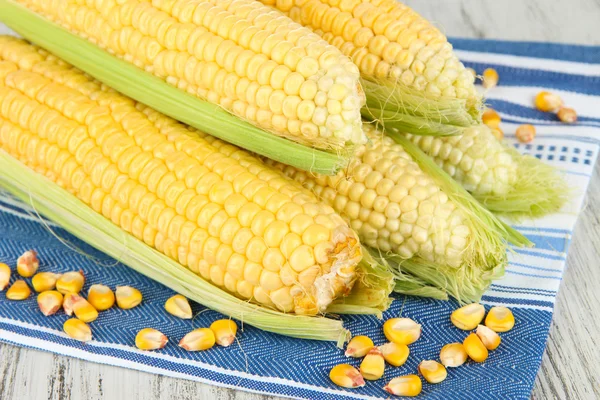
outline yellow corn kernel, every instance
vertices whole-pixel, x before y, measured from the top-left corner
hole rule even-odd
[[[190,305],[188,299],[181,295],[177,294],[168,299],[165,304],[165,310],[171,314],[180,318],[185,319],[192,319],[192,310]]]
[[[407,345],[390,342],[378,347],[385,360],[389,364],[393,366],[398,367],[402,365],[406,362],[409,355],[410,351]]]
[[[422,375],[427,382],[432,384],[439,383],[446,379],[447,375],[447,371],[445,367],[441,364],[436,361],[432,360],[423,360],[418,366],[419,373]]]
[[[483,73],[483,79],[482,86],[488,89],[497,86],[499,80],[499,76],[497,71],[495,69],[491,68],[487,68]]]
[[[364,378],[357,369],[352,366],[348,364],[339,364],[332,368],[329,374],[331,381],[335,384],[341,387],[348,388],[354,388],[363,387],[365,384]]]
[[[215,336],[212,330],[208,328],[199,328],[190,332],[183,337],[178,345],[188,351],[198,351],[210,349],[214,346],[216,341]]]
[[[488,350],[495,350],[499,346],[501,342],[501,338],[496,332],[489,328],[484,325],[478,325],[476,332],[477,335]]]
[[[55,289],[57,281],[61,275],[56,273],[48,272],[41,272],[34,275],[32,279],[32,286],[36,292],[40,292],[49,291]]]
[[[534,102],[536,108],[541,111],[546,112],[550,112],[554,111],[558,109],[563,105],[563,101],[558,95],[545,91],[540,91],[536,96]]]
[[[36,251],[32,250],[28,250],[19,257],[17,263],[17,272],[22,276],[28,278],[34,275],[37,271],[39,267],[39,263]]]
[[[12,300],[24,300],[28,298],[31,293],[30,288],[24,280],[16,280],[10,287],[6,293],[6,298]]]
[[[466,361],[468,357],[467,353],[462,343],[452,343],[446,345],[442,347],[439,358],[442,364],[446,367],[457,367],[463,365]]]
[[[345,352],[345,356],[350,357],[357,358],[364,357],[374,345],[373,341],[369,337],[360,335],[362,336],[356,336],[352,338],[348,344]]]
[[[572,108],[566,107],[562,107],[557,111],[557,116],[561,122],[572,124],[576,122],[577,120],[577,115],[576,111]]]
[[[117,286],[115,291],[116,297],[116,301],[119,308],[124,309],[130,309],[135,307],[140,304],[143,298],[142,293],[138,289],[128,286]]]
[[[400,344],[408,345],[418,340],[421,333],[421,325],[409,318],[393,318],[386,321],[383,326],[384,334],[389,341]]]
[[[144,328],[138,332],[135,339],[135,343],[136,347],[142,350],[155,350],[160,349],[166,346],[168,339],[163,333],[155,329],[151,328]]]
[[[504,137],[504,133],[502,129],[498,127],[496,128],[490,128],[490,131],[495,138],[499,141],[502,141]]]
[[[98,315],[98,311],[84,298],[78,295],[74,295],[71,299],[72,299],[72,309],[76,317],[81,320],[87,323],[91,322],[97,319]]]
[[[56,313],[61,307],[63,303],[63,295],[59,292],[54,290],[50,290],[41,292],[37,297],[37,302],[40,309],[42,313],[46,316],[52,315]]]
[[[383,376],[385,368],[385,360],[381,351],[377,347],[373,347],[364,358],[360,365],[360,370],[361,374],[364,378],[368,380],[378,380]]]
[[[99,284],[93,284],[88,291],[88,295],[87,300],[96,310],[101,311],[107,310],[113,306],[115,302],[115,296],[112,290],[108,286]]]
[[[210,328],[213,332],[215,337],[216,343],[221,346],[226,347],[230,345],[235,341],[235,337],[237,332],[237,327],[236,323],[232,320],[228,319],[223,319],[215,321],[211,324]]]
[[[384,388],[388,393],[398,396],[414,397],[419,395],[422,390],[422,381],[417,375],[411,374],[392,379]]]
[[[463,342],[464,348],[467,354],[473,361],[478,362],[482,362],[486,360],[488,356],[488,350],[480,339],[475,333],[471,333]]]
[[[73,339],[85,342],[92,340],[92,333],[90,327],[84,322],[80,320],[75,318],[71,318],[66,321],[63,325],[63,329],[66,334]]]
[[[520,143],[529,143],[533,141],[535,137],[536,133],[536,130],[534,126],[529,124],[524,124],[520,126],[519,126],[516,131],[516,137]]]
[[[0,264],[0,291],[3,291],[8,285],[10,280],[11,272],[10,268],[7,264],[1,263]]]
[[[66,315],[71,316],[73,313],[74,306],[75,300],[80,296],[74,293],[68,293],[64,294],[64,295],[62,307]]]
[[[472,330],[476,328],[480,324],[483,319],[485,315],[485,309],[483,305],[477,303],[473,303],[462,307],[452,312],[451,317],[451,322],[458,328],[464,330]]]
[[[497,332],[505,332],[510,330],[514,327],[515,323],[515,319],[513,314],[511,310],[506,307],[496,306],[491,308],[485,320],[485,326]]]
[[[71,271],[61,275],[56,282],[56,289],[63,294],[72,293],[78,293],[82,290],[85,280],[84,276],[83,271]]]
[[[482,122],[486,125],[491,128],[498,128],[500,123],[501,123],[501,117],[495,110],[487,108],[484,112],[482,116]]]

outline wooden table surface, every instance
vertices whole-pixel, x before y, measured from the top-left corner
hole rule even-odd
[[[600,338],[600,296],[598,292],[600,277],[600,228],[600,167],[596,166],[586,204],[575,230],[567,261],[567,269],[559,293],[547,348],[532,396],[533,399],[600,399],[600,344],[593,338]],[[120,368],[97,364],[38,351],[0,344],[0,400],[73,399],[98,399],[117,400],[124,399],[167,400],[176,399],[216,399],[265,400],[274,398]],[[522,40],[550,41],[599,45],[600,0],[430,0],[426,1],[408,0],[404,1],[434,22],[449,36]]]

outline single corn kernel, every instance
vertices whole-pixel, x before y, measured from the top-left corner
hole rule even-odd
[[[410,351],[407,345],[390,342],[378,347],[385,360],[389,364],[393,366],[398,367],[402,365],[406,362],[409,355]]]
[[[441,349],[440,354],[440,360],[442,364],[446,367],[458,367],[464,364],[468,357],[467,353],[462,343],[452,343],[446,345]]]
[[[177,294],[168,299],[165,304],[165,310],[171,314],[177,317],[184,319],[192,319],[192,311],[191,307],[187,298],[179,294]]]
[[[90,341],[92,338],[92,333],[90,327],[84,322],[76,318],[72,318],[64,322],[63,328],[64,332],[70,337],[76,340],[84,342]]]
[[[419,364],[418,368],[419,372],[424,378],[428,382],[433,384],[441,382],[446,379],[447,375],[447,371],[445,367],[441,364],[436,361],[430,360],[424,360]]]
[[[495,69],[491,68],[487,68],[483,73],[483,84],[482,82],[483,87],[484,87],[488,89],[497,86],[499,80],[499,76],[497,71]]]
[[[565,107],[561,107],[557,113],[557,116],[561,122],[572,124],[576,122],[577,120],[577,116],[576,112],[573,108]]]
[[[63,309],[66,315],[70,316],[73,314],[74,304],[79,295],[78,295],[74,293],[66,293],[65,295],[64,293],[63,304]]]
[[[141,303],[142,299],[142,295],[139,290],[129,286],[117,286],[115,291],[116,295],[116,301],[118,306],[122,309],[130,309],[135,307]]]
[[[504,137],[504,133],[501,128],[497,127],[498,128],[490,128],[490,131],[492,134],[497,140],[502,141]]]
[[[10,268],[7,264],[1,263],[0,264],[0,291],[3,291],[8,285],[10,280],[11,272]]]
[[[78,295],[74,295],[72,299],[73,301],[72,308],[74,313],[77,318],[87,323],[91,322],[97,319],[98,315],[98,311],[84,298]]]
[[[40,292],[49,291],[55,289],[57,281],[61,275],[56,273],[48,272],[41,272],[34,275],[32,279],[32,286],[36,292]]]
[[[482,116],[482,122],[486,125],[491,128],[498,128],[500,123],[501,123],[501,118],[500,116],[495,110],[491,109],[486,109]]]
[[[383,376],[385,367],[385,360],[381,351],[377,347],[373,347],[368,353],[363,360],[360,365],[360,370],[361,374],[365,379],[370,380],[378,380]]]
[[[215,344],[215,336],[212,330],[208,328],[200,328],[192,331],[187,334],[183,337],[178,345],[188,351],[197,351],[206,350],[212,348]]]
[[[350,357],[357,358],[364,357],[374,345],[373,341],[369,337],[360,335],[362,336],[356,336],[352,338],[348,344],[345,352],[345,356]]]
[[[489,328],[483,325],[478,325],[476,332],[477,335],[488,350],[495,350],[499,346],[501,342],[501,338],[496,332]]]
[[[63,294],[72,293],[79,293],[82,289],[85,279],[82,271],[71,271],[73,272],[68,272],[61,275],[56,282],[56,289]]]
[[[540,91],[536,96],[534,102],[536,108],[541,111],[546,112],[550,112],[554,111],[558,109],[562,106],[563,102],[561,98],[557,95],[546,91]]]
[[[28,278],[33,276],[37,271],[39,267],[39,263],[36,251],[32,250],[28,250],[19,257],[17,263],[17,272],[22,276]]]
[[[96,310],[101,311],[107,310],[113,306],[115,302],[115,296],[112,290],[108,286],[99,284],[93,284],[88,291],[88,295],[87,300]]]
[[[473,303],[462,307],[452,312],[451,317],[451,322],[458,328],[464,330],[472,330],[476,328],[480,324],[483,319],[485,315],[485,307],[477,303]]]
[[[135,339],[135,343],[136,347],[142,350],[155,350],[160,349],[166,346],[168,339],[163,333],[155,329],[149,328],[144,328],[138,332]]]
[[[475,333],[471,333],[463,342],[464,348],[467,354],[473,361],[478,362],[482,362],[486,360],[488,356],[488,350],[477,335]]]
[[[59,292],[54,290],[50,290],[41,292],[37,297],[38,305],[41,311],[45,316],[49,316],[55,314],[61,307],[63,303],[63,295]]]
[[[526,124],[519,126],[516,131],[516,136],[520,143],[529,143],[533,141],[535,137],[536,133],[536,130],[534,126],[529,124]]]
[[[417,396],[421,393],[422,387],[422,380],[416,375],[412,374],[398,377],[391,380],[384,388],[388,393],[398,396],[403,396],[412,397]]]
[[[31,293],[30,288],[24,280],[16,280],[10,287],[6,293],[6,298],[12,300],[24,300],[28,298]]]
[[[365,384],[364,378],[357,369],[352,366],[348,364],[341,364],[332,368],[329,375],[330,378],[333,383],[341,387],[348,388],[354,388],[363,387]]]
[[[515,319],[513,314],[510,309],[501,306],[497,306],[491,308],[485,320],[485,325],[496,332],[505,332],[510,330],[514,327],[515,323]]]
[[[393,318],[386,321],[383,326],[384,334],[389,341],[400,344],[409,345],[419,339],[421,332],[421,325],[409,318]]]
[[[226,347],[230,345],[234,342],[237,331],[237,327],[236,323],[232,320],[228,319],[222,319],[216,321],[211,324],[210,328],[213,332],[215,337],[216,343],[221,346]]]

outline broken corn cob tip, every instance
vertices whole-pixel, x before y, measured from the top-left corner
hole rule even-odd
[[[535,107],[540,111],[545,112],[552,112],[558,109],[562,106],[563,102],[561,98],[557,95],[546,91],[541,91],[535,96],[534,103]]]
[[[482,115],[482,122],[486,125],[491,128],[498,128],[500,123],[501,123],[501,117],[495,110],[487,108]]]
[[[364,357],[374,345],[373,341],[367,336],[360,335],[352,338],[348,344],[345,353],[345,357],[350,357],[357,358]]]
[[[442,364],[446,367],[458,367],[464,364],[467,360],[468,356],[466,351],[462,343],[452,343],[446,345],[441,349],[439,358]]]
[[[223,319],[215,321],[211,324],[210,328],[213,332],[215,337],[216,343],[221,346],[226,347],[230,345],[235,341],[235,337],[237,332],[237,327],[236,323],[232,320],[228,319]]]
[[[412,397],[417,396],[421,393],[422,389],[422,381],[417,375],[411,374],[409,375],[402,376],[392,379],[383,389],[389,393],[397,396],[401,396]]]
[[[117,286],[115,291],[116,297],[116,301],[119,308],[124,309],[131,309],[135,307],[140,304],[143,298],[142,293],[138,289],[128,286]]]
[[[214,333],[211,329],[207,328],[199,328],[190,332],[183,337],[178,345],[188,351],[199,351],[206,350],[211,348],[215,345],[216,341]]]
[[[518,127],[515,133],[517,138],[519,142],[524,143],[529,143],[533,141],[535,137],[536,133],[536,130],[534,126],[530,124],[523,124]]]
[[[63,303],[63,296],[60,292],[53,290],[47,290],[49,291],[44,291],[38,294],[37,299],[38,306],[40,310],[45,316],[49,316],[55,314],[61,307]]]
[[[407,345],[411,344],[418,340],[421,334],[421,325],[409,318],[393,318],[386,321],[383,326],[384,333],[387,339],[391,342]]]
[[[37,293],[48,291],[55,289],[57,280],[59,279],[61,275],[56,273],[50,272],[41,272],[34,275],[32,279],[32,285],[34,289]]]
[[[6,293],[6,298],[12,300],[24,300],[28,298],[31,293],[30,288],[24,280],[16,280],[10,287]]]
[[[502,141],[504,137],[504,133],[501,128],[497,127],[498,128],[490,128],[490,131],[492,134],[498,141]]]
[[[464,330],[469,331],[474,329],[480,324],[483,319],[485,315],[485,309],[483,305],[476,303],[471,304],[467,305],[453,311],[450,318],[452,323],[458,328]]]
[[[75,316],[79,319],[87,323],[96,320],[98,316],[98,311],[84,298],[78,295],[73,295],[73,301],[72,308]]]
[[[501,342],[501,338],[496,332],[489,328],[484,325],[478,325],[476,332],[477,335],[488,350],[495,350],[499,346]]]
[[[3,291],[8,285],[10,280],[11,272],[10,268],[7,264],[1,263],[0,264],[0,291]]]
[[[329,376],[331,381],[335,384],[341,387],[348,388],[354,388],[363,387],[365,384],[364,378],[357,369],[352,366],[348,364],[340,364],[333,367],[330,371]]]
[[[182,295],[178,294],[169,298],[165,303],[164,307],[167,312],[177,317],[184,319],[192,319],[192,311],[191,307],[187,298]]]
[[[63,274],[57,279],[56,284],[56,289],[63,294],[72,293],[78,293],[82,290],[85,280],[84,276],[83,271],[72,271]]]
[[[364,379],[371,380],[378,380],[383,376],[385,368],[385,360],[381,351],[378,347],[373,347],[364,358],[360,365],[360,372]]]
[[[71,316],[73,313],[73,309],[76,298],[80,296],[74,293],[66,293],[65,295],[64,293],[63,304],[63,309],[66,315]]]
[[[447,371],[445,367],[441,364],[436,361],[432,360],[423,360],[418,366],[419,372],[428,383],[436,384],[441,382],[445,380],[447,376]]]
[[[510,330],[514,327],[515,323],[515,319],[513,314],[511,310],[506,307],[496,306],[491,308],[485,320],[485,326],[486,326],[496,332],[505,332]]]
[[[88,291],[88,295],[87,300],[96,310],[101,311],[107,310],[113,306],[115,302],[115,296],[112,290],[108,286],[100,284],[93,284]]]
[[[572,124],[576,122],[577,120],[577,115],[576,111],[572,108],[566,107],[562,107],[558,110],[557,114],[557,118],[558,117],[560,121],[568,124]]]
[[[485,361],[488,356],[488,350],[480,339],[475,333],[472,333],[467,336],[463,342],[464,349],[469,357],[474,361],[479,363]]]
[[[73,339],[85,342],[92,340],[92,333],[90,327],[84,322],[80,320],[75,318],[71,318],[66,321],[63,325],[63,329],[66,334]]]
[[[484,70],[483,75],[483,80],[482,84],[484,88],[489,89],[494,87],[497,86],[499,79],[499,75],[497,71],[493,68],[488,68]]]
[[[135,344],[138,349],[145,350],[155,350],[160,349],[166,346],[168,339],[163,333],[155,329],[151,328],[144,328],[137,333],[135,340]]]
[[[386,362],[394,367],[398,367],[402,365],[406,362],[409,355],[410,351],[407,345],[390,342],[378,347]]]
[[[22,276],[28,278],[33,276],[37,271],[39,267],[39,262],[36,251],[32,250],[28,250],[19,257],[17,261],[17,272]]]

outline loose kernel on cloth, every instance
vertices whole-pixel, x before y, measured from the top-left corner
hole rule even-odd
[[[56,273],[48,272],[41,272],[34,275],[32,279],[32,286],[36,292],[42,292],[51,290],[55,289],[57,280],[59,279],[61,275]]]
[[[476,362],[482,362],[486,360],[488,356],[488,350],[477,335],[475,333],[471,333],[463,342],[463,345],[466,352],[471,359]]]
[[[360,335],[352,338],[348,344],[345,352],[345,356],[349,357],[358,358],[364,357],[374,346],[373,341],[369,337]]]
[[[409,345],[418,340],[421,334],[421,325],[409,318],[393,318],[386,321],[383,326],[384,334],[389,341],[399,344]]]
[[[92,340],[92,333],[90,327],[84,322],[80,320],[75,318],[71,318],[66,321],[63,325],[63,329],[66,334],[73,339],[85,342]]]
[[[332,368],[329,374],[331,381],[335,384],[341,387],[348,388],[356,388],[364,386],[365,382],[363,377],[357,369],[352,366],[348,364],[341,364]]]
[[[495,350],[499,346],[501,342],[501,338],[496,332],[489,328],[484,325],[478,325],[476,332],[477,335],[488,350]]]
[[[416,375],[412,374],[398,377],[391,380],[384,388],[388,393],[398,396],[403,396],[412,397],[417,396],[421,393],[422,389],[422,380]]]
[[[482,115],[482,122],[486,125],[491,128],[499,128],[499,126],[501,122],[501,118],[500,115],[494,110],[490,108],[486,109]]]
[[[485,322],[485,326],[497,332],[505,332],[510,330],[514,327],[515,323],[515,319],[513,314],[511,310],[506,307],[496,306],[491,308],[486,317]]]
[[[223,319],[215,321],[211,324],[210,328],[213,332],[215,337],[216,343],[221,346],[226,347],[230,345],[235,341],[235,337],[237,332],[237,327],[236,323],[232,320],[228,319]]]
[[[495,69],[491,68],[487,68],[483,73],[483,80],[482,84],[485,88],[489,89],[494,87],[498,85],[499,77],[498,73]]]
[[[1,263],[0,264],[0,291],[3,291],[8,285],[10,280],[11,272],[10,268],[7,264]]]
[[[52,315],[59,311],[62,305],[63,301],[63,296],[60,292],[53,290],[45,291],[38,294],[37,298],[37,302],[41,312],[46,316]]]
[[[390,342],[378,347],[381,351],[386,362],[394,367],[398,367],[402,365],[407,361],[410,351],[407,345]]]
[[[540,91],[536,96],[534,102],[536,108],[541,111],[546,112],[552,112],[558,110],[562,106],[563,102],[561,98],[557,95],[546,91]]]
[[[441,364],[433,360],[423,360],[418,366],[419,373],[423,376],[426,381],[433,384],[442,382],[446,379],[447,375],[447,371],[445,367]]]
[[[467,360],[468,356],[466,351],[462,343],[452,343],[446,345],[442,347],[439,358],[442,364],[446,367],[458,367],[464,364]]]
[[[6,298],[10,300],[24,300],[28,298],[31,293],[30,288],[24,280],[17,280],[9,288],[6,293]]]
[[[28,250],[19,257],[17,263],[17,272],[22,276],[28,278],[34,275],[37,271],[39,267],[39,261],[37,257],[37,252],[33,250]]]
[[[451,321],[454,325],[460,329],[469,331],[474,329],[480,324],[483,319],[485,315],[485,309],[483,305],[477,303],[473,303],[462,307],[452,312],[451,317]]]
[[[144,328],[138,332],[135,339],[135,343],[136,347],[142,350],[156,350],[165,347],[168,342],[168,338],[161,332],[155,329],[151,328]]]
[[[107,286],[99,284],[93,284],[88,291],[88,296],[87,300],[96,310],[101,311],[107,310],[113,306],[115,302],[115,296],[112,290]]]
[[[572,124],[576,122],[577,120],[577,115],[576,111],[572,108],[566,107],[562,107],[557,111],[557,116],[561,122]]]
[[[177,294],[169,298],[165,303],[164,307],[166,311],[175,316],[184,319],[192,319],[192,310],[190,305],[188,299],[181,295]]]
[[[188,351],[200,351],[209,349],[213,347],[216,343],[215,336],[212,330],[208,328],[199,328],[190,332],[183,337],[178,345]]]
[[[61,275],[56,282],[56,289],[63,294],[72,293],[78,294],[82,290],[85,280],[84,276],[83,271],[71,271],[73,272],[68,272]]]
[[[143,298],[142,294],[138,289],[128,286],[117,286],[115,291],[116,299],[117,304],[119,308],[124,309],[130,309],[135,307],[141,303]]]
[[[516,136],[519,142],[524,143],[529,143],[533,141],[536,135],[536,130],[534,126],[529,124],[524,124],[520,126],[519,126],[516,131]]]
[[[360,365],[360,370],[361,374],[364,378],[368,380],[378,380],[383,376],[385,368],[385,360],[383,356],[381,351],[377,347],[373,347],[364,358]]]

